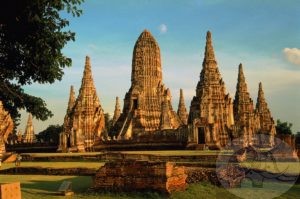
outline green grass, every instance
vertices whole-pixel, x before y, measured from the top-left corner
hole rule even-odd
[[[92,186],[92,178],[88,176],[57,176],[35,175],[0,175],[0,183],[20,181],[21,183],[22,199],[37,199],[41,198],[50,199],[62,199],[67,197],[57,195],[57,191],[61,183],[65,180],[72,181],[72,189],[75,193],[74,198],[79,198],[94,199],[99,198],[112,199],[117,198],[121,199],[136,198],[166,198],[158,193],[150,192],[121,193],[95,192],[88,191],[88,188]],[[228,199],[236,199],[238,197],[222,187],[217,187],[203,181],[202,183],[189,185],[187,190],[183,192],[176,192],[171,195],[170,198],[179,199],[187,199],[202,198],[213,199],[217,198]],[[293,187],[278,198],[283,199],[292,198],[299,198],[300,192],[300,185],[294,185]],[[277,191],[276,189],[261,189],[261,194],[259,198],[265,197]],[[250,189],[244,188],[240,190],[243,195],[252,194],[258,191],[252,188]],[[284,184],[280,184],[280,186],[285,186]],[[281,194],[283,192],[277,192]]]
[[[171,156],[184,156],[201,155],[218,155],[219,153],[219,151],[205,150],[163,150],[159,151],[123,151],[120,153],[127,154],[137,154],[150,155],[154,155]]]
[[[21,162],[21,167],[33,167],[52,168],[82,168],[97,169],[104,165],[106,163],[100,162]],[[10,168],[15,167],[15,163],[2,163],[2,166],[0,170],[6,169]]]
[[[272,162],[254,161],[252,162],[246,162],[240,163],[241,166],[255,169],[259,169],[275,173],[290,173],[299,174],[300,172],[300,163],[298,162]]]
[[[157,151],[123,151],[119,153],[126,154],[134,154],[153,155],[174,156],[181,156],[200,155],[218,155],[220,151],[206,150],[161,150]],[[29,155],[33,157],[56,157],[67,156],[71,157],[82,156],[86,156],[99,155],[104,153],[102,152],[86,152],[84,153],[22,153],[22,155]],[[222,153],[227,153],[223,151],[222,151]],[[113,151],[116,152],[118,151]]]
[[[21,183],[22,199],[34,199],[47,198],[51,199],[54,198],[61,199],[66,197],[62,196],[57,196],[57,191],[62,182],[66,180],[72,181],[72,188],[76,195],[79,193],[85,192],[91,185],[92,181],[91,177],[87,176],[56,176],[36,175],[0,175],[0,182],[3,183],[14,182],[18,181]]]
[[[99,155],[104,153],[102,152],[86,152],[82,153],[22,153],[22,155],[29,155],[33,157],[53,157],[70,156],[74,156],[91,155]]]

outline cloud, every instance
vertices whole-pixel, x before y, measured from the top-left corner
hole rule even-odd
[[[160,24],[158,28],[161,34],[165,34],[168,30],[166,25],[164,24]]]
[[[283,51],[284,54],[286,59],[290,62],[296,65],[300,65],[300,49],[296,48],[284,48]]]

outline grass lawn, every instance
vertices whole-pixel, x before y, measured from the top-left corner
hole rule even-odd
[[[82,153],[22,153],[22,155],[29,155],[33,157],[52,157],[69,156],[77,156],[88,155],[86,156],[91,155],[96,155],[103,154],[103,152],[86,152]]]
[[[21,162],[21,167],[33,167],[52,168],[82,168],[97,169],[104,165],[106,163],[98,162]],[[15,167],[15,163],[2,163],[2,166],[0,170]]]
[[[155,151],[120,151],[120,153],[125,154],[137,154],[154,155],[173,156],[181,156],[200,155],[218,155],[220,151],[206,150],[161,150]],[[21,153],[24,155],[29,155],[33,157],[56,157],[67,156],[72,157],[81,156],[90,156],[103,154],[103,152],[87,152],[83,153]],[[226,152],[222,151],[222,155],[224,152],[226,155]],[[119,152],[117,151],[111,151],[114,152]]]
[[[92,178],[88,176],[57,176],[35,175],[0,175],[0,182],[12,182],[19,181],[21,182],[22,196],[23,199],[37,199],[41,198],[50,199],[58,199],[67,198],[64,196],[58,196],[57,191],[61,183],[65,180],[72,181],[72,188],[75,193],[74,198],[83,198],[90,199],[103,198],[108,199],[117,198],[121,199],[134,198],[165,198],[157,193],[150,192],[138,193],[99,193],[91,192],[87,191],[92,184]],[[223,188],[214,186],[208,183],[203,182],[203,183],[189,185],[188,189],[183,192],[172,193],[171,198],[178,199],[186,199],[203,198],[207,199],[214,198],[231,199],[239,198]],[[300,192],[300,185],[294,185],[291,189],[279,197],[277,197],[281,199],[290,198],[299,198]],[[262,194],[260,198],[268,198],[268,195],[277,191],[278,190],[274,190],[262,189]],[[257,191],[252,189],[244,189],[242,193],[250,194]]]
[[[219,153],[219,151],[207,150],[161,150],[159,151],[123,151],[120,153],[129,154],[137,154],[154,155],[171,156],[183,156],[200,155],[218,155]]]
[[[270,172],[277,173],[286,173],[299,174],[300,172],[300,163],[298,162],[265,162],[261,161],[261,162],[258,161],[248,162],[247,161],[245,162],[240,163],[241,166],[249,168],[265,170]]]

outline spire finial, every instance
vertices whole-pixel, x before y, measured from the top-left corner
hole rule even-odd
[[[208,31],[206,37],[206,43],[205,50],[204,59],[203,63],[206,63],[210,61],[216,62],[215,58],[214,51],[212,43],[212,36],[210,31]]]
[[[90,57],[87,55],[86,57],[85,66],[90,66],[91,65],[90,62]]]
[[[238,75],[238,82],[241,83],[245,83],[245,76],[244,76],[242,63],[239,64]]]
[[[207,43],[209,40],[211,43],[212,37],[211,32],[209,31],[207,31],[206,39]]]

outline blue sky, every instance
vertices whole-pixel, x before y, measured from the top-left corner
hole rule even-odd
[[[69,43],[62,51],[73,60],[72,67],[65,69],[65,75],[62,81],[49,85],[40,85],[36,84],[25,87],[25,90],[31,94],[44,98],[49,108],[54,112],[54,117],[44,122],[34,120],[36,132],[43,130],[50,124],[61,124],[66,111],[70,86],[74,85],[77,93],[80,86],[85,56],[90,55],[94,79],[98,94],[105,112],[113,113],[115,96],[119,96],[122,100],[130,86],[131,64],[133,47],[140,33],[145,29],[150,30],[160,45],[163,71],[163,80],[166,86],[170,88],[172,96],[173,108],[177,111],[179,89],[183,87],[187,109],[189,109],[191,98],[195,95],[195,91],[202,65],[206,31],[211,30],[215,52],[221,74],[225,82],[226,87],[232,98],[234,97],[239,63],[243,63],[245,76],[252,99],[256,102],[258,83],[262,82],[266,98],[274,119],[279,119],[293,123],[293,131],[300,131],[300,7],[300,1],[296,0],[185,0],[88,0],[82,5],[83,15],[77,19],[64,14],[70,21],[69,29],[76,32],[76,41]],[[27,115],[23,111],[21,124],[18,128],[24,131]]]

